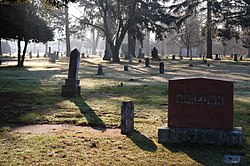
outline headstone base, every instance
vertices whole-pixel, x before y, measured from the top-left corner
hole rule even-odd
[[[221,145],[226,146],[230,146],[241,145],[243,142],[243,132],[241,127],[237,127],[235,128],[231,131],[221,130],[211,129],[207,129],[187,128],[173,128],[163,127],[158,129],[158,142],[161,143],[185,143],[204,144]]]
[[[64,97],[76,97],[80,96],[81,88],[81,86],[75,85],[76,86],[72,85],[62,85],[62,91],[61,96]]]

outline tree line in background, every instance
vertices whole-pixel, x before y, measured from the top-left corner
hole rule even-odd
[[[7,6],[16,13],[21,12],[24,14],[20,14],[3,17],[7,12],[0,12],[1,20],[1,38],[8,39],[15,39],[27,43],[31,40],[38,42],[45,42],[52,39],[51,31],[48,25],[52,25],[55,29],[59,29],[65,26],[66,32],[66,39],[69,38],[69,34],[75,32],[78,37],[82,37],[83,30],[88,28],[98,36],[100,35],[106,38],[106,47],[105,56],[107,56],[116,62],[120,62],[119,55],[119,51],[126,34],[128,34],[128,54],[134,56],[135,52],[135,43],[139,41],[142,46],[145,35],[149,32],[155,33],[156,40],[161,40],[173,32],[179,34],[179,39],[188,50],[205,40],[207,49],[206,54],[207,58],[212,58],[212,38],[218,38],[222,43],[226,45],[228,40],[234,38],[241,43],[242,46],[248,48],[249,52],[250,42],[250,35],[249,0],[156,0],[65,0],[50,0],[32,1],[33,3],[27,0],[15,0],[15,2],[8,0],[2,0],[1,9]],[[67,27],[71,23],[67,17],[67,4],[77,2],[82,8],[82,15],[77,20],[78,25],[74,25],[71,32]],[[59,8],[65,8],[63,14],[59,14],[60,12],[52,6]],[[40,33],[46,33],[49,35],[42,35],[43,38],[38,37]],[[17,7],[24,8],[28,10],[18,11]],[[43,8],[37,7],[37,4],[44,4]],[[201,34],[200,38],[190,34]],[[70,50],[69,40],[67,46],[67,50]],[[206,16],[204,18],[200,17],[200,13]],[[44,18],[51,21],[45,22]],[[39,34],[34,31],[39,29]],[[12,18],[6,20],[1,18]],[[62,15],[66,16],[60,19]],[[42,10],[47,12],[40,12]],[[16,27],[14,24],[18,24]]]

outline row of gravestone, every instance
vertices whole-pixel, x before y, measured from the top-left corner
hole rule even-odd
[[[158,143],[197,143],[202,144],[225,145],[231,146],[234,145],[241,145],[243,142],[243,133],[242,128],[238,127],[239,128],[234,127],[233,121],[233,110],[234,96],[233,81],[209,78],[181,78],[169,80],[168,87],[168,127],[159,128],[158,133]],[[80,96],[81,91],[80,82],[78,78],[78,74],[80,59],[80,54],[77,49],[71,51],[68,75],[65,85],[62,86],[62,97],[73,97]],[[134,107],[132,101],[128,102],[124,102],[122,106],[121,131],[124,134],[128,134],[133,131],[134,123]]]
[[[100,63],[98,66],[97,75],[104,75],[103,68],[103,67]],[[164,64],[165,63],[161,62],[159,64],[159,72],[160,74],[164,74]],[[126,64],[124,66],[124,71],[129,71],[129,66],[130,65]],[[151,67],[150,66],[146,64],[145,66],[147,67]]]

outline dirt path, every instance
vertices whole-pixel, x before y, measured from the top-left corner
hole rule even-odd
[[[18,127],[12,130],[11,133],[15,134],[16,133],[20,133],[39,134],[70,134],[87,137],[116,137],[123,136],[119,133],[121,133],[120,129],[106,129],[96,128],[96,129],[89,127],[78,126],[62,124],[50,125],[52,124],[41,124],[43,125],[37,124],[39,125],[30,125]]]

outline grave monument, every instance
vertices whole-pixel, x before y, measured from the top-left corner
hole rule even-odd
[[[233,89],[233,81],[208,78],[200,78],[186,78],[169,80],[168,111],[168,126],[160,128],[158,131],[158,142],[163,143],[198,143],[203,144],[224,145],[228,146],[239,145],[243,142],[243,133],[242,128],[233,126],[233,98],[234,94]]]
[[[80,52],[76,49],[75,49],[71,52],[70,57],[70,59],[68,75],[68,79],[66,79],[66,81],[65,85],[62,86],[62,92],[61,96],[64,97],[73,97],[80,96],[81,88],[79,85],[80,84],[80,80],[78,78],[78,74],[80,58]]]

